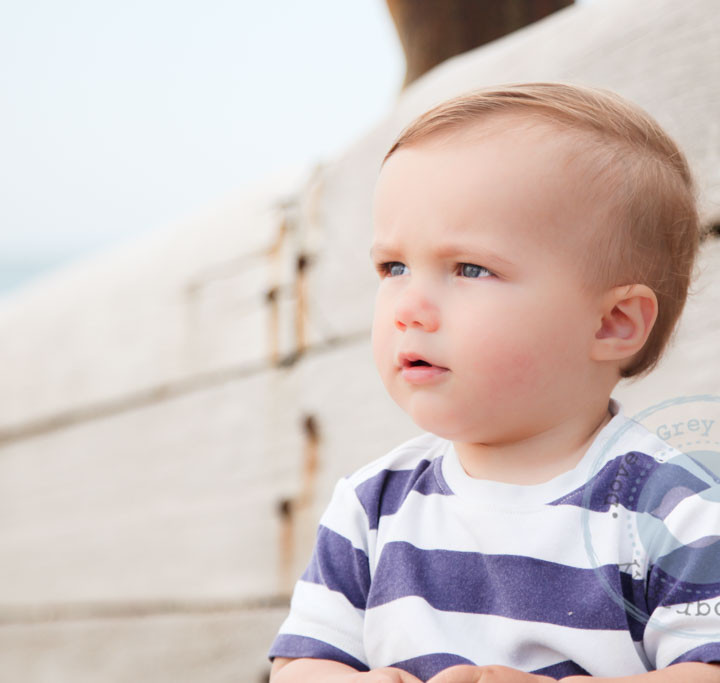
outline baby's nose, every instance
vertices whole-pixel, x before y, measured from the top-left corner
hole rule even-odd
[[[423,293],[412,287],[408,287],[406,291],[401,294],[396,306],[395,315],[395,324],[398,329],[403,331],[409,327],[421,328],[428,332],[437,331],[439,324],[439,312],[437,306],[428,293]]]

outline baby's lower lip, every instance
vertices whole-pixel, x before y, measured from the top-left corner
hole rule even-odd
[[[401,371],[402,377],[408,382],[412,384],[422,384],[434,381],[450,371],[446,368],[435,366],[427,366],[419,365],[417,366],[402,366]]]

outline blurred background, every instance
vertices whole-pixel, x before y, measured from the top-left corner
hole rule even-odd
[[[610,88],[645,107],[681,143],[697,176],[704,234],[697,286],[670,351],[653,375],[618,387],[617,395],[629,415],[673,395],[720,392],[717,346],[720,318],[720,21],[715,0],[506,0],[502,2],[394,0],[235,2],[54,3],[31,1],[5,5],[0,13],[0,174],[0,369],[0,679],[27,681],[266,682],[267,651],[288,607],[292,587],[309,558],[317,522],[336,480],[419,432],[385,393],[370,357],[369,338],[376,278],[369,261],[372,193],[380,161],[401,128],[431,105],[475,87],[524,80],[559,80]]]
[[[377,121],[391,107],[402,83],[405,61],[383,0],[250,3],[246,0],[199,3],[193,0],[112,3],[81,0],[61,4],[40,0],[3,4],[0,25],[0,175],[0,297],[45,271],[186,218],[251,181],[280,170],[332,157]]]

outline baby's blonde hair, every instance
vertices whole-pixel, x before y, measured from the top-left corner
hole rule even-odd
[[[527,114],[544,119],[579,138],[583,162],[592,177],[588,191],[593,200],[608,202],[607,229],[592,235],[592,242],[581,256],[580,266],[586,292],[598,292],[619,285],[642,283],[654,290],[658,301],[658,316],[646,343],[621,370],[621,378],[645,375],[655,367],[666,347],[685,304],[700,240],[700,229],[694,182],[686,158],[677,145],[648,113],[611,91],[562,83],[526,83],[474,90],[439,104],[421,115],[403,129],[383,159],[382,164],[399,149],[416,143],[435,134],[462,130],[489,118],[504,114]]]

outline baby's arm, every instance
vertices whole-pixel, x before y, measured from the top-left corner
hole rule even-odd
[[[336,682],[351,683],[420,683],[419,679],[400,669],[394,668],[384,668],[362,673],[342,663],[330,660],[312,659],[291,659],[278,657],[274,660],[269,683],[332,683]],[[685,662],[672,665],[665,669],[629,676],[606,678],[593,678],[593,683],[720,683],[720,663]],[[553,680],[546,677],[530,674],[505,667],[479,667],[462,665],[449,668],[432,678],[429,683],[527,683]],[[592,677],[586,676],[569,676],[561,679],[561,683],[585,683]]]
[[[720,663],[684,662],[668,666],[664,669],[630,676],[606,678],[593,678],[593,683],[720,683]],[[565,683],[587,683],[589,676],[571,676],[560,680]]]
[[[587,683],[591,680],[595,683],[720,683],[720,664],[712,663],[686,662],[672,665],[664,669],[631,676],[600,678],[588,676],[571,676],[560,679],[560,683]],[[531,683],[555,680],[550,678],[527,673],[503,666],[471,666],[464,665],[452,667],[441,672],[431,679],[428,683]]]
[[[270,679],[270,683],[332,683],[336,682],[351,683],[420,683],[419,679],[404,671],[396,668],[384,668],[362,673],[351,667],[336,661],[305,658],[293,659],[276,657],[273,662]]]

